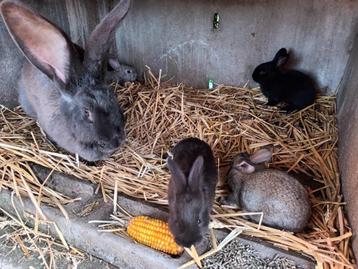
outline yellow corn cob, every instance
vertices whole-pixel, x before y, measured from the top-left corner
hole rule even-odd
[[[138,216],[131,219],[127,227],[127,232],[132,238],[141,243],[154,249],[162,251],[172,255],[178,255],[183,252],[183,248],[175,243],[173,236],[170,231],[167,223],[163,221],[145,216]]]

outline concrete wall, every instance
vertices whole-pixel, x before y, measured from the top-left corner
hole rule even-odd
[[[356,33],[354,47],[352,55],[350,59],[349,64],[344,77],[344,82],[339,90],[337,106],[338,106],[338,115],[337,113],[339,132],[339,162],[340,170],[343,186],[344,197],[347,204],[346,210],[354,233],[353,242],[353,246],[355,254],[358,255],[358,240],[357,236],[358,228],[358,201],[357,197],[358,191],[358,32]]]
[[[110,5],[112,1],[102,0],[83,1],[77,0],[66,0],[62,1],[50,0],[23,0],[22,2],[29,6],[59,26],[76,42],[83,46],[85,39],[95,26],[103,15],[107,13]],[[25,59],[14,44],[6,30],[2,19],[0,19],[0,103],[11,107],[17,104],[17,96],[16,92],[17,82],[20,72],[21,65]]]
[[[295,52],[297,67],[310,72],[317,77],[321,87],[329,87],[328,92],[334,92],[338,86],[347,63],[351,47],[353,25],[358,17],[358,1],[342,0],[338,1],[306,0],[297,1],[277,0],[198,0],[194,1],[186,0],[177,1],[159,0],[148,0],[144,1],[134,0],[134,4],[122,27],[117,32],[117,45],[119,49],[121,59],[138,67],[142,72],[145,64],[149,65],[155,70],[161,69],[170,76],[176,76],[177,81],[186,81],[195,86],[206,87],[208,78],[213,78],[216,82],[235,85],[244,83],[251,78],[251,74],[254,67],[261,62],[272,59],[275,52],[281,47],[288,47]],[[212,20],[214,12],[219,12],[221,19],[221,29],[217,32],[212,30]]]
[[[338,86],[347,63],[351,47],[353,25],[358,17],[358,1],[344,0],[335,1],[313,0],[292,1],[280,0],[198,0],[194,1],[186,0],[177,1],[159,0],[133,0],[132,8],[124,22],[117,32],[117,43],[120,58],[123,62],[134,65],[141,73],[144,69],[144,65],[149,65],[156,72],[161,68],[170,77],[175,76],[176,81],[185,81],[194,86],[206,87],[208,78],[214,79],[215,82],[235,85],[244,83],[250,79],[253,68],[261,62],[271,59],[278,48],[284,46],[293,50],[295,55],[293,62],[297,67],[307,71],[316,76],[321,87],[327,87],[329,92],[334,92]],[[93,0],[89,1],[71,0],[58,1],[54,0],[22,0],[27,4],[60,26],[77,42],[82,44],[92,29],[113,4],[111,0]],[[2,20],[0,23],[0,102],[9,106],[16,105],[16,84],[21,64],[24,60],[6,32]],[[214,12],[219,12],[221,20],[220,31],[212,31],[212,20]]]

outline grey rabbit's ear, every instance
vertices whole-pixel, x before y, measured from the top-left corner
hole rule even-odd
[[[238,165],[239,170],[244,173],[249,174],[250,174],[254,172],[255,172],[255,167],[253,165],[246,161],[241,161]]]
[[[115,70],[119,70],[121,66],[121,65],[118,60],[119,59],[117,59],[114,57],[109,57],[108,62],[111,67]]]
[[[19,4],[9,1],[3,1],[0,6],[0,12],[7,28],[12,38],[28,60],[35,66],[52,79],[60,83],[65,84],[69,81],[70,59],[70,45],[66,38],[60,30],[45,19]]]
[[[188,179],[189,186],[194,190],[197,190],[201,185],[201,177],[202,179],[204,161],[203,156],[198,156],[194,162],[191,168]]]
[[[276,54],[273,60],[273,64],[274,62],[277,67],[278,65],[278,67],[283,65],[288,61],[289,55],[286,49],[285,48],[281,48]]]
[[[268,149],[260,149],[250,156],[250,161],[255,164],[263,163],[268,161],[270,160],[272,156],[272,152]]]
[[[174,182],[174,185],[176,189],[176,192],[179,192],[185,188],[186,184],[186,178],[184,174],[175,162],[171,157],[168,157],[167,160],[167,166],[170,171],[172,175],[172,177],[171,177]]]
[[[104,56],[109,50],[113,39],[113,35],[117,25],[124,18],[128,11],[130,6],[130,0],[121,0],[102,20],[96,27],[90,36],[85,49],[85,56],[84,63],[90,73],[94,74],[98,74],[101,70],[102,66],[102,60]]]

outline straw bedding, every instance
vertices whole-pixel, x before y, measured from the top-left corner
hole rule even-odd
[[[335,114],[335,97],[320,96],[315,104],[298,113],[286,115],[275,108],[264,106],[265,99],[257,89],[220,86],[213,91],[192,89],[184,85],[172,86],[168,83],[163,83],[149,72],[144,86],[138,83],[127,84],[125,87],[115,86],[119,101],[124,109],[127,120],[126,130],[127,138],[125,145],[108,160],[99,162],[94,166],[87,166],[71,155],[54,147],[42,134],[35,122],[24,115],[20,108],[12,111],[2,108],[0,120],[0,152],[1,168],[0,188],[10,188],[20,195],[32,196],[33,201],[60,206],[73,200],[44,186],[36,178],[28,163],[33,162],[55,170],[68,173],[80,178],[96,183],[105,200],[113,199],[115,190],[152,203],[167,205],[166,194],[169,175],[165,165],[165,157],[172,146],[182,138],[196,136],[208,142],[213,149],[217,162],[220,178],[220,182],[216,192],[217,198],[226,195],[224,180],[228,166],[235,155],[242,151],[252,152],[262,147],[273,147],[273,162],[268,166],[307,175],[311,183],[310,194],[313,207],[313,216],[306,232],[295,235],[249,222],[240,217],[242,213],[215,205],[213,218],[219,226],[228,228],[243,227],[245,234],[265,239],[283,248],[302,252],[313,257],[318,263],[317,268],[354,268],[349,242],[352,235],[344,214],[337,161],[337,132]]]

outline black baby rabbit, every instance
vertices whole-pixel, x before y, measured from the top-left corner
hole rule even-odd
[[[126,15],[130,5],[130,0],[121,0],[107,16],[97,26],[90,36],[84,52],[71,42],[64,32],[44,18],[20,4],[12,1],[3,1],[0,6],[0,12],[7,28],[13,40],[28,60],[23,66],[19,86],[19,101],[26,113],[37,120],[40,126],[51,140],[61,147],[72,153],[76,153],[86,161],[95,161],[103,159],[109,156],[118,148],[125,138],[124,125],[125,120],[114,93],[104,81],[107,64],[106,55],[110,46],[109,41],[117,25]]]
[[[253,80],[260,84],[261,91],[268,99],[267,105],[273,106],[283,102],[287,105],[283,108],[288,113],[296,110],[300,110],[314,103],[315,95],[315,85],[312,79],[308,75],[296,70],[282,70],[282,66],[287,62],[289,55],[285,48],[281,48],[276,54],[272,61],[260,64],[255,69],[252,75]]]
[[[230,194],[227,198],[222,200],[222,203],[238,206],[248,212],[263,212],[263,223],[273,227],[280,228],[288,231],[297,232],[302,231],[308,223],[311,213],[311,206],[307,191],[297,180],[285,172],[273,169],[261,169],[258,165],[271,159],[271,152],[266,149],[261,149],[250,156],[246,153],[241,153],[235,158],[228,173],[228,184],[231,190]],[[258,222],[261,217],[253,215],[251,219]]]
[[[215,190],[218,178],[215,162],[211,148],[208,144],[196,138],[188,138],[179,142],[172,150],[173,158],[167,157],[167,165],[171,173],[171,178],[168,190],[169,214],[169,227],[174,236],[176,242],[185,247],[189,247],[200,241],[207,230],[215,194]]]

